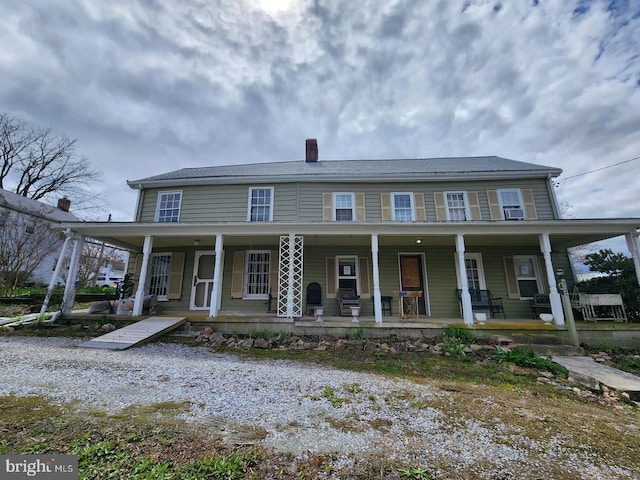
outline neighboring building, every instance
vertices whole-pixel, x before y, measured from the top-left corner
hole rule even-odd
[[[48,284],[51,280],[52,275],[64,241],[64,236],[57,230],[51,230],[47,227],[58,225],[64,222],[80,222],[79,218],[69,212],[70,202],[67,198],[59,199],[56,207],[4,190],[0,188],[0,226],[3,230],[3,234],[10,235],[13,241],[17,241],[21,237],[31,237],[30,242],[19,242],[20,245],[38,249],[37,266],[27,281],[34,283]],[[58,277],[57,281],[63,284],[63,279]],[[53,252],[43,254],[40,252]]]
[[[574,279],[566,248],[626,234],[638,267],[638,219],[561,220],[552,179],[562,174],[560,169],[494,157],[332,161],[318,161],[317,142],[308,139],[306,161],[187,168],[127,183],[140,192],[134,223],[70,223],[63,225],[81,234],[132,250],[130,272],[135,273],[136,313],[140,313],[143,294],[152,294],[165,303],[165,311],[207,311],[212,318],[223,312],[266,314],[270,294],[279,317],[295,318],[306,315],[305,290],[311,281],[320,284],[324,315],[339,315],[338,290],[347,286],[361,299],[361,314],[383,322],[382,300],[399,292],[422,291],[418,306],[421,318],[461,318],[472,324],[473,314],[468,288],[490,290],[494,297],[502,297],[507,319],[531,318],[530,301],[536,292],[549,293],[556,323],[564,323],[554,272],[560,268],[571,283]],[[462,290],[460,303],[457,290]]]

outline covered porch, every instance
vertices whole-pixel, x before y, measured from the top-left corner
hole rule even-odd
[[[633,257],[639,282],[640,261],[637,229],[640,225],[637,219],[502,222],[360,223],[329,223],[291,224],[268,222],[258,224],[238,223],[76,223],[63,225],[76,244],[86,237],[92,237],[127,249],[138,256],[133,315],[141,316],[143,299],[153,281],[150,268],[155,252],[176,253],[187,259],[182,271],[168,271],[167,277],[180,285],[179,298],[166,298],[165,310],[172,313],[186,311],[217,321],[227,317],[228,312],[254,315],[265,310],[266,295],[242,295],[234,300],[234,289],[242,288],[242,272],[231,266],[238,252],[253,250],[271,252],[269,278],[276,318],[282,323],[302,324],[307,316],[305,287],[311,282],[319,280],[323,287],[323,302],[328,307],[327,318],[335,317],[336,300],[335,293],[342,278],[339,272],[329,272],[332,264],[325,260],[336,258],[335,268],[340,267],[339,258],[346,257],[367,260],[356,265],[362,277],[353,279],[361,298],[368,306],[362,309],[360,321],[363,325],[371,322],[374,328],[401,327],[407,322],[397,322],[398,317],[384,315],[383,297],[393,297],[407,288],[408,279],[403,277],[402,259],[411,257],[419,260],[417,272],[421,275],[423,303],[416,320],[429,325],[439,319],[474,326],[474,312],[469,291],[469,258],[475,255],[484,260],[487,278],[482,280],[492,289],[495,296],[505,297],[509,311],[506,321],[526,325],[531,321],[527,298],[513,293],[511,284],[520,280],[504,273],[503,256],[507,251],[510,257],[539,257],[540,261],[537,281],[549,294],[551,314],[556,327],[564,325],[564,314],[560,297],[558,275],[560,270],[571,285],[574,277],[570,264],[566,259],[566,248],[624,235]],[[73,304],[74,286],[69,283],[65,306],[70,311]],[[198,252],[204,252],[209,261],[197,264]],[[337,323],[349,323],[349,317],[338,317]],[[454,293],[461,290],[460,303]],[[74,246],[74,256],[80,255]],[[136,262],[130,262],[130,270]]]

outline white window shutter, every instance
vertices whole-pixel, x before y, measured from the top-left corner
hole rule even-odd
[[[335,257],[329,257],[325,259],[326,271],[325,270],[326,276],[326,298],[336,298],[336,274]]]
[[[381,215],[383,221],[391,221],[392,219],[391,194],[389,193],[380,193],[381,203]]]
[[[444,194],[444,192],[434,192],[434,200],[436,212],[436,217],[437,221],[446,221],[447,219],[446,208],[446,204]]]
[[[522,189],[521,193],[523,201],[523,206],[525,211],[525,215],[527,220],[534,220],[538,219],[533,192],[531,189]]]
[[[333,221],[333,193],[323,193],[323,221]]]
[[[365,193],[355,193],[355,199],[356,221],[365,222],[366,220]]]
[[[479,199],[478,194],[475,190],[467,192],[467,197],[469,205],[469,209],[471,214],[471,220],[478,221],[482,220],[482,215],[479,203]]]
[[[503,214],[500,207],[497,190],[487,190],[487,198],[489,206],[491,220],[503,220]]]

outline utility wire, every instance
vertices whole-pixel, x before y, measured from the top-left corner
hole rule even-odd
[[[555,186],[558,187],[565,183],[567,180],[578,177],[604,170],[610,168],[627,163],[640,159],[640,156],[638,156],[633,158],[623,161],[609,165],[596,169],[581,173],[570,176],[565,178],[560,181],[555,183]]]

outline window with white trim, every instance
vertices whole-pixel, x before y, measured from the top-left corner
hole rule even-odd
[[[273,220],[273,197],[274,187],[253,187],[249,189],[248,221],[255,222],[264,222]]]
[[[541,292],[540,273],[538,270],[537,256],[514,256],[513,259],[516,278],[521,299],[532,299],[536,294]]]
[[[524,220],[525,216],[520,189],[499,189],[497,191],[503,218],[507,220]]]
[[[267,299],[270,291],[270,251],[266,250],[250,250],[246,252],[245,268],[244,291],[243,299]]]
[[[158,253],[154,254],[151,254],[149,276],[149,289],[148,294],[156,296],[158,300],[164,301],[168,300],[167,293],[169,283],[169,279],[171,260],[171,253]]]
[[[415,221],[415,212],[413,202],[413,193],[391,193],[393,209],[392,209],[394,221]]]
[[[465,253],[465,264],[467,276],[468,286],[469,289],[482,290],[486,289],[486,285],[485,280],[481,254],[479,253]]]
[[[334,221],[353,221],[355,218],[355,211],[354,213],[355,206],[354,193],[333,193]]]
[[[358,287],[359,283],[358,274],[358,257],[354,256],[336,256],[337,270],[337,284],[338,288],[345,288],[352,289],[357,294],[359,290]]]
[[[172,191],[170,192],[158,192],[155,219],[156,222],[178,222],[180,216],[182,191]]]
[[[465,221],[471,218],[468,209],[468,205],[465,191],[461,191],[459,192],[445,192],[445,196],[447,207],[446,209],[447,213],[447,220],[454,221]]]

